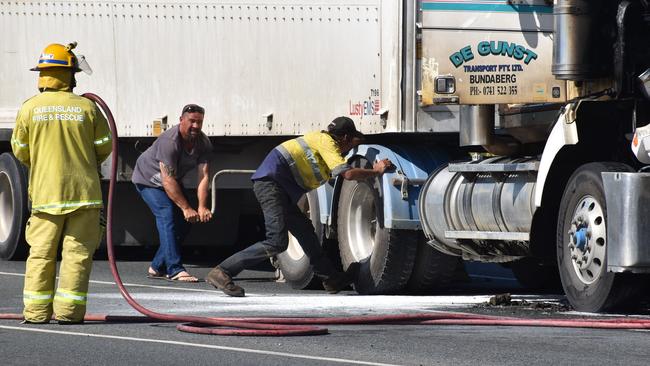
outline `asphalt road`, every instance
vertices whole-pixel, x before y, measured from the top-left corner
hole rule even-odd
[[[647,331],[485,326],[383,325],[330,325],[328,335],[297,337],[230,337],[190,334],[177,331],[174,324],[157,323],[121,324],[88,323],[84,325],[64,326],[53,323],[46,325],[21,325],[17,320],[0,320],[0,353],[2,365],[306,365],[523,365],[648,365],[650,361],[650,335]],[[452,292],[435,296],[361,296],[350,290],[333,296],[320,291],[293,291],[286,284],[274,282],[274,273],[269,271],[249,271],[242,273],[238,282],[248,291],[246,298],[230,298],[204,284],[185,284],[144,278],[148,262],[131,261],[119,263],[120,274],[135,299],[148,308],[160,312],[212,316],[316,316],[414,313],[444,310],[535,318],[589,316],[563,310],[562,295],[527,293],[504,271],[486,269],[474,274],[472,282],[458,285]],[[106,261],[96,261],[91,280],[88,314],[137,315],[122,298],[114,284]],[[22,309],[22,292],[24,262],[0,262],[0,313],[20,313]],[[509,291],[515,300],[526,300],[526,304],[518,306],[485,306],[491,295]],[[187,266],[193,274],[202,277],[211,269],[209,265]]]

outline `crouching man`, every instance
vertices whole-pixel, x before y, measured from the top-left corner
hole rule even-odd
[[[322,279],[325,290],[330,293],[336,293],[352,283],[356,277],[355,269],[359,266],[352,266],[345,272],[338,272],[323,252],[310,220],[297,208],[297,202],[302,195],[324,184],[332,177],[340,176],[348,180],[363,180],[381,175],[393,164],[387,159],[375,162],[372,169],[354,168],[348,165],[344,157],[349,151],[363,141],[363,136],[356,128],[353,121],[346,117],[338,117],[329,124],[327,131],[313,132],[285,142],[273,149],[266,157],[252,177],[254,193],[261,206],[265,221],[266,239],[256,243],[226,259],[208,273],[205,281],[228,295],[240,297],[245,295],[244,289],[234,283],[231,278],[243,271],[286,250],[288,246],[288,231],[297,238],[303,250],[310,259],[310,263],[316,275]]]

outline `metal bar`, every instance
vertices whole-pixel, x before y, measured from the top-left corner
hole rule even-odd
[[[484,240],[493,240],[516,241],[530,241],[530,233],[526,232],[502,232],[480,231],[445,231],[445,237],[451,239],[461,239]]]
[[[539,162],[534,162],[525,163],[505,164],[497,164],[499,163],[491,164],[450,164],[448,168],[450,172],[487,172],[485,173],[494,172],[514,172],[539,171]]]
[[[254,170],[229,169],[221,170],[214,175],[212,179],[211,188],[212,197],[211,198],[211,211],[213,215],[215,213],[216,205],[216,181],[220,178],[226,175],[241,174],[252,174],[256,171]]]

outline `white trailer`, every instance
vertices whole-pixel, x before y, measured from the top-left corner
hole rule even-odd
[[[5,167],[1,176],[3,218],[0,222],[0,252],[6,260],[24,252],[21,234],[27,209],[24,173],[10,155],[8,143],[16,112],[24,100],[36,93],[36,75],[29,71],[42,47],[50,43],[78,41],[77,53],[84,54],[95,72],[90,76],[78,74],[77,93],[94,92],[106,100],[117,119],[120,145],[119,174],[116,240],[124,245],[156,245],[155,223],[129,182],[135,160],[162,129],[175,123],[184,103],[198,103],[206,108],[204,129],[215,145],[215,157],[211,165],[212,174],[224,169],[255,169],[269,150],[287,138],[323,128],[336,116],[347,115],[354,119],[359,129],[376,140],[400,144],[404,154],[414,154],[420,141],[431,138],[433,132],[457,133],[456,108],[436,107],[429,111],[416,110],[414,18],[406,22],[405,13],[415,14],[414,3],[405,8],[403,2],[371,0],[303,2],[282,0],[242,1],[143,1],[0,1],[0,81],[0,125],[4,134]],[[405,241],[403,258],[392,264],[395,279],[384,280],[377,291],[400,289],[409,278],[415,255],[419,226],[416,187],[405,183],[402,190],[390,182],[403,176],[422,181],[443,158],[419,166],[410,163],[379,182],[399,204],[387,205],[385,217],[376,224],[384,234],[378,241],[392,242]],[[187,245],[231,245],[253,230],[238,230],[240,216],[257,212],[247,177],[233,177],[220,182],[215,219],[209,225],[195,225]],[[332,187],[309,196],[310,209],[321,234],[335,238],[339,190]],[[280,261],[286,280],[296,287],[305,287],[312,277],[303,255],[295,244]],[[368,145],[358,155],[366,163],[391,150],[382,145]],[[372,241],[356,244],[355,257],[372,249]],[[186,178],[186,187],[194,184],[194,177]],[[401,158],[390,156],[397,164]],[[338,247],[328,249],[338,254]]]
[[[314,224],[327,252],[346,266],[359,260],[363,266],[355,288],[362,293],[391,293],[404,290],[431,291],[445,285],[461,272],[460,259],[509,265],[521,282],[532,287],[552,287],[561,281],[571,303],[578,309],[600,311],[624,305],[641,284],[639,277],[620,272],[646,273],[649,261],[646,248],[632,243],[632,229],[605,230],[629,208],[628,203],[612,204],[609,198],[624,179],[633,180],[634,194],[642,192],[637,179],[642,173],[621,174],[641,167],[633,158],[625,137],[644,116],[647,103],[633,87],[633,76],[647,66],[641,34],[647,27],[647,1],[639,0],[617,2],[556,0],[454,0],[382,1],[378,0],[301,2],[289,0],[163,2],[147,1],[0,1],[0,134],[5,152],[0,157],[0,257],[14,258],[22,248],[21,234],[27,209],[24,172],[9,153],[8,141],[17,109],[35,90],[36,76],[28,71],[44,44],[76,40],[95,71],[92,76],[79,75],[77,92],[90,91],[104,97],[117,117],[120,140],[118,203],[117,239],[125,244],[156,245],[154,221],[128,184],[136,157],[162,129],[176,122],[181,106],[190,102],[206,106],[205,130],[216,147],[212,173],[226,169],[254,169],[273,146],[287,138],[321,128],[338,115],[349,115],[370,140],[349,155],[352,165],[367,166],[378,158],[390,158],[397,170],[374,180],[356,182],[337,180],[308,194],[301,203]],[[187,243],[194,245],[232,244],[250,229],[237,231],[240,216],[256,212],[246,177],[233,178],[218,185],[216,217],[210,225],[196,227]],[[276,262],[290,285],[300,288],[310,285],[313,274],[294,240]],[[612,188],[604,189],[600,172],[612,172]],[[629,215],[641,224],[638,211]]]

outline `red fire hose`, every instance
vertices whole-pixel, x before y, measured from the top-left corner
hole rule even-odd
[[[155,321],[189,323],[177,325],[177,329],[184,332],[220,335],[269,336],[318,335],[329,333],[327,328],[318,327],[314,325],[341,324],[419,324],[452,325],[517,326],[587,328],[610,329],[650,329],[650,319],[619,318],[601,319],[528,319],[447,312],[367,316],[311,318],[272,318],[266,317],[228,318],[204,317],[157,313],[146,308],[134,300],[124,286],[117,269],[114,255],[112,229],[113,217],[113,200],[116,181],[118,146],[117,130],[112,113],[104,101],[95,94],[87,93],[83,96],[96,102],[104,112],[109,122],[112,135],[113,159],[112,157],[107,212],[107,247],[109,263],[114,279],[124,299],[136,310],[145,316],[86,315],[85,321],[116,322],[148,322]],[[23,319],[22,314],[0,314],[0,319]]]

